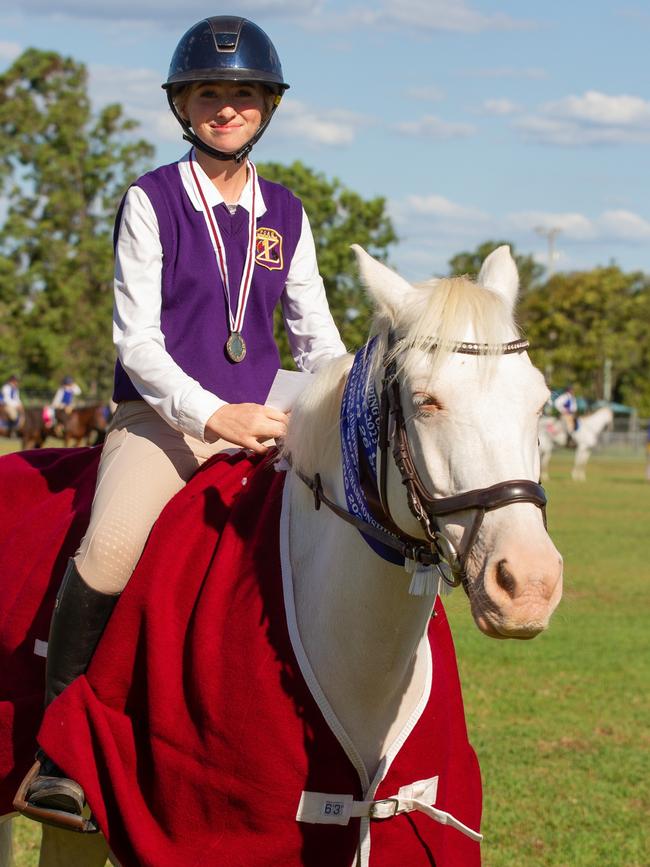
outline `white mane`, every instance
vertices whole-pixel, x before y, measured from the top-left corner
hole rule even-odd
[[[430,376],[433,378],[445,360],[463,341],[470,340],[486,345],[485,358],[493,357],[502,344],[520,336],[509,305],[500,294],[477,283],[466,276],[436,279],[415,285],[406,305],[394,320],[377,312],[372,330],[380,335],[380,345],[375,358],[380,361],[385,351],[388,326],[392,327],[406,344],[416,347],[435,342],[435,347],[430,350]],[[409,368],[409,353],[402,356],[402,366],[407,372]]]
[[[295,469],[311,476],[332,465],[336,458],[340,449],[339,434],[339,413],[345,381],[353,360],[352,355],[345,355],[335,359],[325,366],[315,375],[313,383],[303,391],[292,410],[288,430],[283,447],[282,455],[289,460]]]
[[[432,377],[448,355],[471,333],[472,339],[489,347],[487,355],[518,334],[510,308],[501,295],[465,277],[435,279],[411,288],[412,294],[394,318],[384,310],[376,310],[371,332],[378,335],[378,346],[373,359],[371,377],[377,372],[385,353],[388,329],[393,328],[406,343],[417,347],[434,339],[438,346],[430,351]],[[343,389],[353,358],[348,355],[333,361],[322,369],[294,406],[283,451],[296,469],[310,476],[333,464],[339,449],[339,413]],[[403,354],[403,367],[408,371],[410,352]],[[489,364],[483,368],[489,376]]]

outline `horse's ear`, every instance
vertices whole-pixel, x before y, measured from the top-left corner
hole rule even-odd
[[[519,276],[516,264],[512,256],[508,245],[502,245],[489,254],[483,263],[477,279],[478,283],[502,296],[512,308],[516,298],[519,286]]]
[[[413,293],[413,287],[397,273],[372,257],[360,245],[354,244],[351,247],[356,256],[361,279],[380,311],[390,317],[393,323],[396,319],[399,311],[403,310],[407,296]]]

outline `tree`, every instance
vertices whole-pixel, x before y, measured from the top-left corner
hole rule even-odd
[[[382,260],[386,259],[388,247],[397,240],[390,218],[385,213],[385,200],[381,197],[365,200],[355,192],[344,187],[337,178],[331,181],[298,161],[288,166],[272,163],[258,164],[259,173],[269,180],[283,184],[293,191],[302,201],[313,231],[320,272],[323,277],[330,308],[348,349],[353,350],[363,345],[368,335],[371,306],[358,278],[354,257],[350,249],[351,243],[358,243],[372,255]],[[283,365],[292,364],[283,327],[279,318],[276,322],[276,336],[282,349]]]
[[[4,323],[0,337],[0,368],[14,370],[21,366],[26,387],[52,388],[64,373],[73,374],[88,391],[106,395],[110,388],[114,355],[111,339],[112,279],[112,223],[120,197],[154,152],[150,144],[131,135],[136,123],[124,117],[120,105],[109,105],[93,116],[87,91],[87,75],[85,66],[54,52],[27,49],[0,78],[0,183],[8,204],[7,218],[0,230],[0,309]]]
[[[532,256],[516,254],[515,245],[506,241],[490,241],[482,242],[473,252],[462,252],[457,254],[449,260],[450,276],[457,276],[467,275],[476,278],[483,262],[488,255],[500,246],[508,245],[518,268],[520,280],[520,291],[522,296],[526,295],[540,280],[545,270],[543,266],[536,262]]]
[[[586,272],[560,273],[554,275],[547,283],[524,296],[519,308],[520,319],[531,344],[531,358],[557,387],[574,382],[588,399],[602,398],[606,362],[612,366],[612,399],[636,407],[643,414],[650,414],[650,382],[648,376],[650,357],[650,277],[641,273],[624,273],[615,265]]]

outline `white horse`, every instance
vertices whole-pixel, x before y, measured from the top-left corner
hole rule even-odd
[[[572,435],[576,445],[574,463],[572,471],[572,478],[577,481],[584,481],[586,477],[585,470],[586,465],[604,429],[613,423],[613,411],[608,407],[601,407],[593,413],[580,418],[579,427]],[[554,446],[566,447],[568,442],[568,432],[561,420],[548,417],[541,417],[539,427],[539,443],[541,463],[541,479],[546,481],[549,477],[548,467]]]
[[[545,629],[562,593],[562,559],[546,532],[539,486],[538,417],[549,395],[542,376],[532,365],[515,330],[512,313],[518,289],[518,274],[508,248],[503,246],[487,257],[476,284],[464,278],[443,279],[415,287],[356,247],[362,277],[376,305],[375,341],[368,388],[381,394],[385,373],[390,381],[391,439],[402,414],[406,444],[397,460],[388,454],[382,500],[398,538],[418,541],[407,550],[422,561],[413,574],[377,556],[354,527],[335,512],[347,511],[338,428],[343,390],[352,365],[350,356],[335,360],[317,375],[294,408],[283,452],[292,466],[285,483],[284,506],[296,625],[310,672],[344,735],[367,797],[372,797],[378,770],[417,712],[431,675],[426,634],[440,580],[433,563],[440,554],[449,564],[444,577],[464,584],[477,628],[490,637],[530,639]],[[84,836],[60,832],[42,852],[41,867],[102,864],[106,849],[84,859],[65,847],[82,843]],[[403,483],[404,449],[410,454],[421,491]],[[334,507],[314,510],[314,495],[305,480]],[[367,863],[362,840],[355,866]]]

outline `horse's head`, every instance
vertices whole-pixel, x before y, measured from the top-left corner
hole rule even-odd
[[[429,497],[428,519],[444,550],[461,555],[456,563],[469,596],[474,619],[481,630],[492,637],[530,638],[545,629],[562,593],[562,559],[546,532],[541,489],[535,488],[540,471],[537,441],[539,416],[549,394],[541,373],[534,368],[517,338],[513,309],[518,289],[518,273],[508,247],[501,247],[486,258],[476,283],[464,278],[449,278],[414,287],[359,248],[355,247],[363,279],[376,305],[375,328],[379,336],[374,375],[375,386],[379,392],[392,358],[388,379],[399,383],[394,392],[403,414],[406,439],[420,487]],[[386,500],[396,524],[409,535],[423,537],[422,523],[405,497],[405,474],[398,458],[388,460]],[[449,501],[454,511],[439,507],[439,500],[469,493],[474,496]]]

